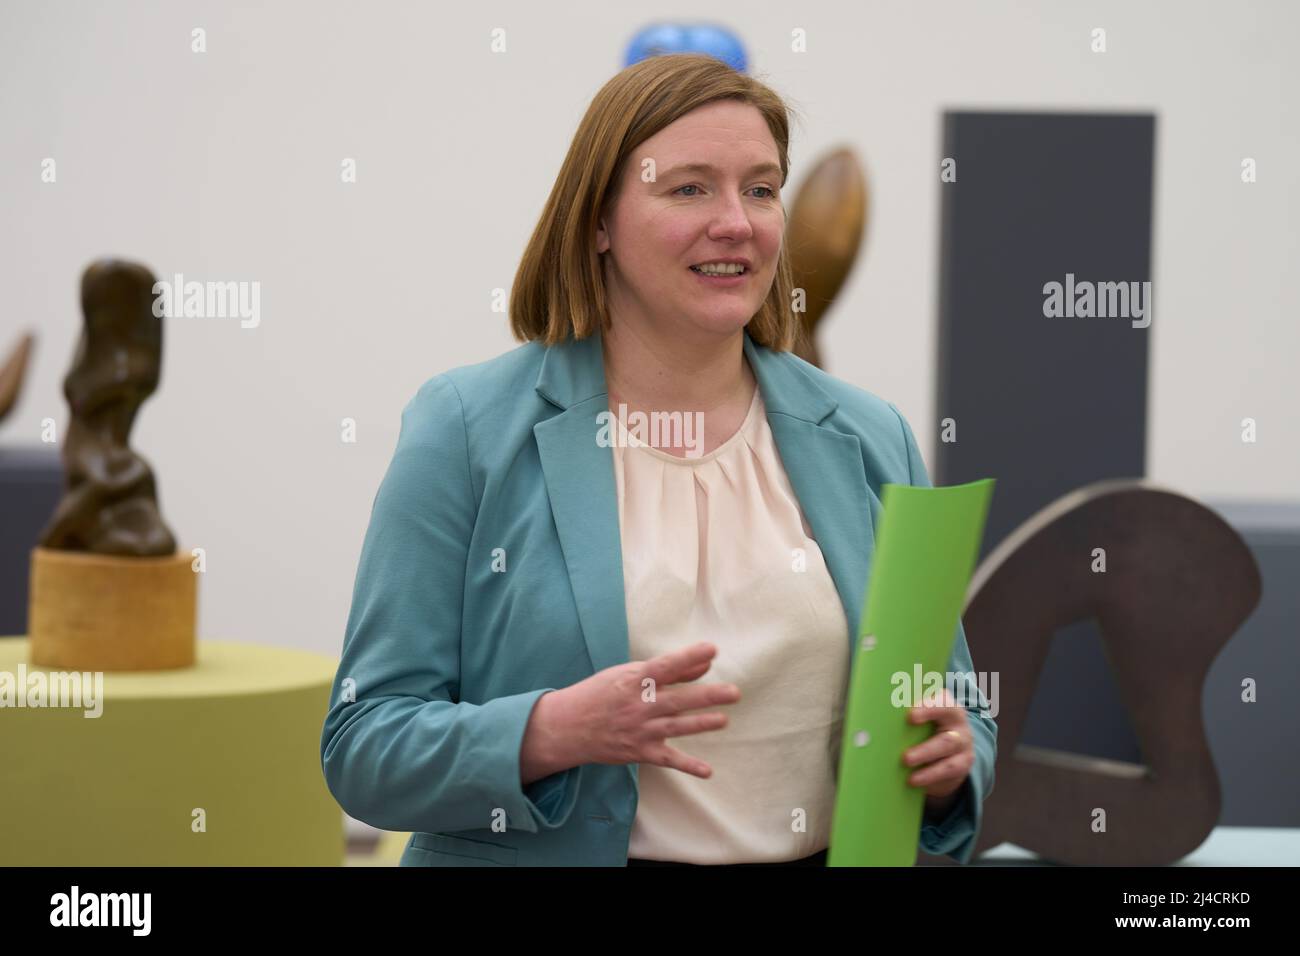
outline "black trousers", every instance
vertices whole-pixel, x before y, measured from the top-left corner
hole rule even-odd
[[[810,856],[798,860],[767,863],[746,863],[736,864],[702,865],[670,861],[629,858],[627,862],[627,866],[684,867],[717,868],[742,867],[801,866],[826,866],[828,850],[823,850]]]

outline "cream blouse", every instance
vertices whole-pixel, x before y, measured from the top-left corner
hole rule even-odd
[[[631,660],[645,660],[705,639],[719,649],[702,682],[733,682],[742,690],[739,702],[695,712],[727,713],[726,727],[668,740],[668,745],[707,762],[714,771],[709,779],[654,765],[639,765],[639,802],[629,844],[629,857],[707,864],[791,861],[828,847],[849,663],[848,625],[840,599],[778,455],[757,385],[746,419],[736,433],[708,455],[682,459],[638,441],[620,421],[614,455]]]

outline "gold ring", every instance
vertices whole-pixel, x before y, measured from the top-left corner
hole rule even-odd
[[[957,731],[953,730],[945,731],[945,734],[951,735],[956,738],[957,738],[959,742],[962,740],[962,735]]]

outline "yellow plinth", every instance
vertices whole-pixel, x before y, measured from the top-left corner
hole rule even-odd
[[[0,637],[0,866],[341,865],[345,855],[343,814],[326,787],[320,764],[319,741],[337,661],[323,655],[228,641],[200,640],[195,667],[174,671],[100,674],[100,692],[92,673],[75,681],[71,672],[38,667],[29,660],[29,640]]]
[[[166,557],[136,558],[99,555],[38,547],[32,550],[29,614],[31,661],[50,668],[108,671],[159,670],[188,667],[196,661],[197,573],[192,570],[192,557],[183,551]]]

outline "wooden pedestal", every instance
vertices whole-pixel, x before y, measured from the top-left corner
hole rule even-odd
[[[31,663],[38,666],[83,671],[145,671],[191,667],[196,659],[197,601],[197,574],[191,568],[191,555],[181,552],[166,557],[146,558],[109,556],[36,547],[33,551],[29,611]]]

